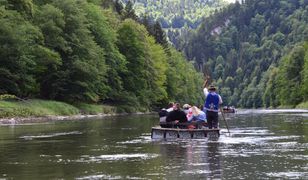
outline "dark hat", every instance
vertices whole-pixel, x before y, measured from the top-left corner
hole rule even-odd
[[[210,85],[209,90],[216,91],[216,87],[214,85]]]

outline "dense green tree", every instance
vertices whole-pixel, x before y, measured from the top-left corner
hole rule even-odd
[[[303,69],[305,53],[305,50],[303,46],[296,46],[289,55],[285,56],[282,60],[281,63],[283,63],[279,66],[278,79],[279,92],[278,97],[282,105],[283,104],[288,105],[292,105],[294,106],[301,102],[302,102],[303,98],[301,95],[300,89],[302,80],[302,77],[300,73]]]
[[[65,0],[17,0],[13,1],[3,0],[0,3],[0,84],[0,94],[7,93],[22,97],[31,97],[61,100],[73,103],[79,102],[106,103],[123,106],[126,111],[146,110],[164,105],[169,101],[189,102],[195,104],[202,102],[201,84],[202,80],[200,73],[196,72],[192,63],[187,61],[181,53],[169,46],[159,23],[155,21],[151,25],[151,31],[143,26],[135,15],[132,3],[127,5],[120,15],[116,13],[116,3],[110,0],[89,0],[85,1]]]
[[[0,7],[0,61],[1,84],[0,93],[10,93],[19,96],[28,96],[38,91],[38,85],[35,78],[36,73],[44,71],[44,66],[53,62],[57,63],[59,60],[58,54],[42,46],[42,35],[37,27],[33,26],[30,22],[26,21],[17,11],[11,10],[7,10],[3,7]],[[42,56],[45,60],[45,62],[42,61]]]
[[[221,9],[229,4],[229,2],[224,0],[200,0],[196,1],[184,0],[159,0],[155,1],[151,0],[134,0],[134,8],[136,13],[139,17],[146,14],[154,21],[158,21],[167,33],[168,40],[178,49],[182,50],[184,46],[183,43],[187,41],[186,36],[187,32],[193,29],[197,29],[201,23],[204,17],[206,17],[212,14],[217,10]],[[125,5],[129,0],[122,0]]]
[[[86,17],[84,12],[85,2],[78,2],[71,0],[62,1],[53,1],[53,5],[59,9],[64,13],[65,26],[62,35],[67,45],[65,51],[60,50],[61,57],[63,61],[62,65],[50,80],[51,81],[45,83],[44,91],[48,90],[47,97],[50,98],[55,98],[60,100],[73,101],[83,101],[96,102],[100,100],[100,99],[106,91],[106,87],[105,78],[106,70],[104,54],[104,49],[98,46],[94,39],[87,25],[89,22]]]
[[[277,98],[278,90],[277,76],[278,72],[278,68],[271,67],[269,73],[270,71],[270,75],[269,79],[266,84],[266,88],[264,93],[263,96],[263,106],[266,107],[277,107],[279,104],[279,102]]]
[[[118,31],[119,37],[118,46],[121,53],[126,57],[127,63],[127,67],[128,71],[121,74],[123,81],[123,85],[125,90],[133,96],[135,96],[138,98],[138,102],[140,102],[140,106],[144,106],[144,105],[148,106],[150,104],[150,100],[148,96],[146,96],[147,91],[149,87],[147,83],[148,73],[148,69],[146,69],[148,61],[147,56],[146,42],[147,32],[145,28],[141,25],[134,21],[130,19],[126,19],[121,25]]]
[[[30,17],[33,15],[34,11],[34,5],[32,0],[10,0],[6,1],[7,3],[7,8],[10,9],[18,11],[20,13],[25,16]]]
[[[300,57],[295,49],[288,56],[289,49],[293,49],[297,44],[307,40],[308,34],[307,3],[300,1],[284,0],[280,1],[250,0],[241,4],[237,3],[231,4],[227,7],[204,19],[198,29],[190,35],[189,42],[186,43],[185,52],[186,56],[202,66],[210,67],[205,74],[211,74],[215,81],[223,86],[222,88],[231,90],[231,95],[240,98],[235,105],[245,107],[253,107],[286,105],[290,105],[294,106],[303,101],[306,93],[301,92],[305,87],[302,83],[302,79],[305,75],[303,68],[303,52]],[[290,102],[281,97],[276,97],[277,93],[285,97],[288,92],[291,95]],[[227,82],[227,78],[229,82],[231,76],[234,81],[233,85]],[[290,83],[289,87],[283,85],[283,82]],[[272,74],[271,71],[276,71],[275,67],[280,70]],[[288,75],[294,79],[283,78]],[[281,61],[289,62],[282,65]],[[275,83],[280,79],[280,85]],[[274,87],[280,90],[274,92]],[[231,101],[236,102],[234,98],[230,98]],[[266,92],[261,90],[266,88]]]
[[[189,103],[197,105],[202,103],[202,82],[203,84],[201,74],[196,72],[192,64],[187,62],[182,54],[172,49],[168,58],[169,67],[167,71],[167,90],[170,100],[174,101],[178,101],[184,103]]]
[[[110,101],[114,101],[119,95],[123,89],[122,82],[122,78],[121,80],[120,74],[127,71],[126,66],[126,61],[124,56],[120,53],[118,48],[116,45],[117,39],[117,35],[115,30],[111,28],[106,18],[103,14],[101,9],[97,6],[90,4],[86,6],[87,13],[86,16],[90,24],[90,29],[94,37],[95,41],[100,47],[104,48],[105,54],[104,54],[107,66],[107,85],[108,83],[107,92],[100,98],[106,99]]]
[[[304,46],[305,50],[304,65],[303,69],[301,73],[302,79],[301,91],[304,101],[307,102],[308,100],[308,42],[306,42]]]
[[[157,43],[161,44],[162,46],[167,47],[168,45],[168,41],[167,41],[165,33],[162,28],[159,22],[157,20],[156,23],[154,25],[153,29],[154,33],[154,37]]]
[[[154,39],[152,38],[154,37],[147,36],[146,40],[148,45],[147,50],[147,54],[148,61],[146,69],[148,70],[147,81],[149,89],[149,91],[148,95],[151,101],[152,106],[153,105],[160,105],[168,100],[168,95],[166,89],[166,81],[167,79],[166,72],[168,68],[167,56],[162,46],[158,44],[156,44]]]
[[[115,2],[115,9],[118,14],[122,15],[124,7],[121,1],[117,0]]]
[[[124,10],[123,15],[124,19],[129,18],[130,18],[137,21],[138,20],[138,16],[137,16],[133,7],[134,3],[133,5],[132,1],[129,0],[126,4]]]

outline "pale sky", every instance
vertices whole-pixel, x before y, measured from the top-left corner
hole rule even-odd
[[[233,3],[237,0],[223,0],[230,3]]]

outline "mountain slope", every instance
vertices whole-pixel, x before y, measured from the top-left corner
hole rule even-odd
[[[190,29],[196,29],[201,23],[203,18],[208,16],[213,13],[217,10],[222,8],[229,4],[232,0],[184,0],[155,0],[157,1],[149,0],[133,0],[134,8],[138,16],[147,16],[154,20],[158,20],[166,32],[169,39],[176,47],[180,46],[179,40],[180,36],[185,37],[187,33]],[[123,3],[126,4],[129,0],[123,0]]]
[[[281,67],[282,56],[289,53],[291,49],[304,41],[308,39],[308,1],[303,1],[283,0],[279,1],[271,0],[247,0],[242,4],[237,3],[231,5],[219,12],[205,19],[198,30],[194,34],[185,48],[185,52],[189,59],[194,59],[198,68],[213,78],[214,83],[219,86],[221,94],[225,97],[225,103],[245,107],[279,106],[290,105],[280,97],[286,94],[278,92],[292,90],[288,93],[295,93],[291,91],[298,91],[302,88],[301,81],[301,71],[306,72],[300,68],[296,68],[297,77],[292,81],[299,81],[287,90],[285,86],[272,87],[278,89],[273,102],[269,103],[271,93],[265,93],[265,89],[269,86],[268,82],[272,80],[271,77],[276,67]],[[304,96],[295,96],[300,98],[296,102],[304,101]],[[297,61],[302,63],[295,64],[296,65],[303,63],[303,56]],[[290,61],[296,60],[294,56]]]

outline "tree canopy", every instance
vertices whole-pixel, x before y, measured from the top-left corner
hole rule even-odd
[[[59,100],[74,103],[78,102],[101,103],[126,106],[128,111],[146,110],[165,105],[170,101],[189,102],[199,103],[202,98],[200,84],[201,76],[185,58],[182,54],[175,51],[167,42],[164,34],[159,23],[155,23],[145,26],[136,15],[132,4],[124,7],[119,1],[105,0],[90,0],[86,1],[64,0],[46,0],[42,1],[32,0],[23,0],[19,1],[1,0],[0,6],[0,94],[12,94],[24,98],[39,98]],[[189,72],[189,75],[181,75],[185,72]],[[189,84],[183,83],[189,80]],[[189,89],[192,93],[187,93]]]
[[[232,4],[204,19],[198,30],[190,35],[189,41],[185,47],[185,53],[188,58],[196,62],[196,68],[213,78],[214,83],[218,85],[225,100],[226,104],[242,107],[260,107],[295,106],[301,102],[306,101],[305,94],[307,87],[303,80],[307,72],[304,68],[305,47],[303,43],[308,40],[308,5],[307,1],[301,1],[283,0],[279,1],[271,0],[246,0],[241,3]]]

